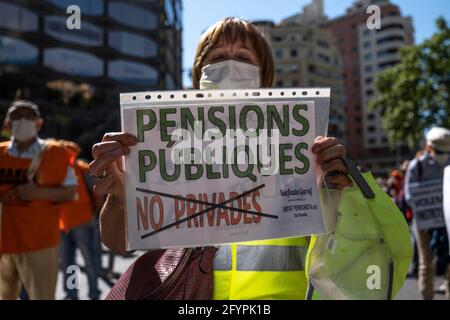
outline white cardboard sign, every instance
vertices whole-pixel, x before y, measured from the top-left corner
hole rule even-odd
[[[414,213],[415,222],[418,230],[425,230],[444,227],[443,206],[443,190],[442,179],[435,179],[431,180],[427,180],[416,182],[410,184],[411,202],[411,207]]]
[[[257,90],[233,90],[148,92],[121,94],[122,131],[137,135],[139,142],[124,160],[126,196],[127,249],[137,249],[187,247],[256,240],[301,236],[324,233],[325,227],[320,205],[316,177],[315,159],[310,149],[317,134],[325,135],[328,122],[330,89],[263,89]]]

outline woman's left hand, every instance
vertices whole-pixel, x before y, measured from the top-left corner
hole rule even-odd
[[[312,152],[317,155],[316,163],[326,174],[325,178],[327,185],[335,189],[341,190],[352,185],[352,181],[348,176],[348,171],[343,159],[345,156],[345,147],[339,143],[338,139],[331,137],[322,137],[317,137],[313,146],[312,147]]]

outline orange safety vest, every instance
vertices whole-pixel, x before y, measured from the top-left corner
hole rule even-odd
[[[3,204],[1,230],[0,253],[19,253],[35,251],[57,245],[60,238],[59,222],[60,204],[46,200],[22,201],[17,199]],[[73,163],[73,155],[62,144],[55,141],[46,141],[47,146],[34,180],[36,185],[44,187],[60,187],[66,176],[68,167]],[[10,156],[8,152],[9,141],[0,143],[0,201],[18,185],[27,183],[27,172],[32,159],[24,159]]]
[[[94,213],[91,198],[85,181],[84,176],[89,170],[88,163],[81,160],[76,160],[74,166],[75,172],[77,179],[77,185],[78,199],[74,201],[62,203],[61,207],[60,224],[60,229],[66,232],[71,231],[69,230],[91,221]]]

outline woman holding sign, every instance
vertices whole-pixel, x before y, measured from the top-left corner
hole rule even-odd
[[[305,299],[308,283],[305,271],[305,263],[309,242],[306,237],[261,241],[257,241],[221,246],[214,260],[214,299]],[[237,18],[226,18],[211,26],[202,36],[198,45],[192,76],[194,89],[234,89],[271,87],[273,81],[274,69],[273,60],[270,47],[258,30],[252,24]],[[91,173],[99,178],[94,190],[100,194],[107,194],[108,198],[100,217],[100,223],[102,238],[105,244],[114,251],[121,253],[125,252],[124,187],[124,176],[120,159],[130,152],[130,148],[139,142],[134,135],[123,133],[106,133],[102,142],[95,145],[92,150],[94,160],[90,166]],[[311,150],[316,156],[317,164],[325,174],[326,184],[334,189],[343,190],[352,185],[352,181],[347,174],[347,168],[344,161],[345,149],[336,138],[318,136]]]

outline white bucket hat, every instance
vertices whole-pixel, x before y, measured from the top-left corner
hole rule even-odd
[[[439,151],[446,152],[450,152],[450,130],[442,127],[434,127],[427,133],[426,138],[427,144],[432,147]]]

